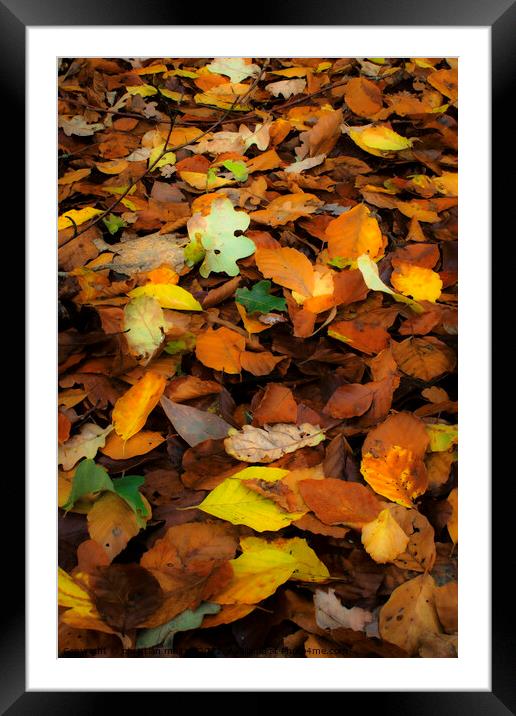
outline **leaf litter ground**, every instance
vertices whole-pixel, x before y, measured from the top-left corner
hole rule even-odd
[[[457,657],[457,441],[457,60],[450,58],[65,58],[59,66],[58,282],[59,290],[58,500],[59,504],[59,646],[61,655],[228,657]]]

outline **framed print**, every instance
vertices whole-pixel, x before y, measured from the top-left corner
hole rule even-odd
[[[16,578],[4,638],[3,709],[11,714],[50,708],[90,713],[109,691],[346,691],[412,713],[507,713],[514,709],[510,668],[512,645],[507,606],[504,498],[491,517],[490,335],[491,269],[490,218],[506,217],[505,186],[490,197],[490,131],[506,153],[506,122],[489,110],[510,93],[512,3],[386,7],[382,3],[295,9],[287,2],[266,25],[189,25],[188,14],[153,3],[91,8],[4,2],[1,7],[9,114],[27,118],[28,439],[26,493],[12,498],[27,505],[27,616]],[[389,403],[367,420],[377,386],[392,381]],[[14,177],[20,169],[19,143],[6,146]],[[435,369],[419,356],[422,349],[439,353]],[[458,631],[451,593],[458,581]],[[24,562],[12,547],[12,575]],[[491,570],[497,599],[491,615]],[[59,487],[54,481],[59,436]],[[56,339],[59,331],[60,369],[57,378]],[[212,658],[206,670],[192,658]],[[59,423],[53,418],[59,388]],[[188,593],[178,608],[178,589]]]

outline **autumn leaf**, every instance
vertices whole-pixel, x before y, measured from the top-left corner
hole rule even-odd
[[[324,412],[329,413],[332,417],[341,418],[349,418],[361,415],[369,409],[373,399],[373,391],[365,385],[357,384],[350,384],[341,386],[334,392],[324,408]]]
[[[236,261],[254,253],[256,247],[252,241],[243,235],[235,236],[236,231],[244,231],[249,227],[250,217],[243,211],[235,211],[230,201],[224,197],[213,201],[209,214],[205,215],[197,211],[188,221],[187,226],[190,239],[192,243],[200,244],[205,252],[204,259],[199,270],[201,276],[206,277],[212,272],[224,272],[230,276],[236,276],[239,272]]]
[[[320,589],[317,589],[314,596],[315,614],[317,625],[322,629],[351,629],[355,631],[364,631],[367,624],[371,623],[373,619],[372,613],[359,607],[346,608],[340,601],[336,595],[335,590],[330,589],[326,592]]]
[[[110,434],[104,447],[99,449],[102,453],[115,460],[121,460],[130,458],[136,456],[146,454],[163,443],[165,439],[159,432],[143,430],[127,440],[123,440],[119,435],[114,432]]]
[[[426,268],[422,268],[405,262],[399,262],[391,275],[391,282],[394,287],[404,295],[410,296],[418,301],[426,301],[435,302],[441,296],[442,282],[438,273]]]
[[[441,630],[435,607],[434,595],[435,585],[433,578],[427,573],[403,583],[393,591],[389,599],[380,611],[379,622],[379,630],[382,638],[401,647],[411,655],[416,653],[423,635],[428,632],[438,634]]]
[[[188,444],[192,446],[209,439],[225,438],[232,426],[215,414],[199,410],[193,407],[175,403],[165,396],[162,396],[160,401],[164,411],[175,429]]]
[[[359,127],[345,127],[345,131],[353,141],[358,146],[365,151],[376,156],[384,156],[385,153],[400,151],[412,147],[412,140],[402,136],[386,125],[379,125],[370,124]]]
[[[284,195],[271,201],[265,209],[252,212],[249,216],[254,221],[274,227],[286,224],[299,218],[314,213],[321,204],[320,200],[313,194],[300,192],[300,193]]]
[[[289,513],[279,508],[277,504],[247,488],[243,481],[230,476],[213,490],[196,508],[234,524],[244,524],[259,532],[268,531],[276,531],[288,525],[294,520],[302,516],[305,512],[295,512]]]
[[[415,337],[408,338],[400,343],[393,343],[392,352],[397,364],[403,372],[413,377],[423,380],[428,381],[454,369],[456,361],[454,351],[443,342],[431,336],[423,338]]]
[[[207,602],[202,604],[195,610],[186,610],[165,624],[155,628],[142,630],[138,635],[136,644],[136,648],[148,648],[162,643],[164,648],[173,648],[173,639],[176,633],[183,631],[188,631],[200,627],[203,621],[204,615],[210,615],[217,614],[221,609],[220,605]]]
[[[163,341],[166,324],[163,312],[158,301],[153,297],[146,295],[140,295],[128,303],[124,309],[124,317],[123,322],[125,334],[131,354],[143,360],[145,364],[152,357]]]
[[[157,300],[160,306],[164,308],[179,310],[186,310],[201,311],[202,308],[198,301],[187,291],[179,286],[170,284],[160,284],[150,283],[143,286],[136,288],[129,292],[129,295],[134,298],[138,297],[147,296],[151,297]]]
[[[376,517],[381,509],[381,503],[369,489],[358,483],[353,483],[331,478],[327,478],[323,480],[304,480],[299,483],[299,491],[305,503],[316,515],[321,521],[327,524],[343,524],[358,529]]]
[[[278,459],[282,456],[306,446],[315,446],[325,439],[324,433],[319,427],[305,423],[298,426],[281,423],[263,429],[245,425],[241,431],[230,431],[230,436],[224,440],[226,452],[241,461],[248,462],[268,463]]]
[[[86,423],[80,429],[78,433],[59,446],[58,451],[58,464],[62,465],[64,470],[71,470],[77,462],[83,458],[94,458],[99,448],[104,446],[107,438],[113,429],[112,424],[104,429],[92,423]]]
[[[364,77],[358,77],[350,80],[346,86],[345,93],[345,102],[354,114],[359,116],[368,118],[378,113],[382,108],[382,92],[378,85]]]
[[[328,251],[330,258],[342,260],[343,265],[352,264],[365,253],[373,259],[380,256],[383,252],[383,237],[377,220],[371,215],[370,211],[365,204],[359,204],[348,211],[343,213],[337,218],[331,221],[326,228],[325,234],[328,241]]]
[[[245,348],[245,339],[240,334],[224,327],[215,330],[211,328],[198,336],[195,349],[197,358],[205,365],[214,369],[228,373],[239,373],[241,369],[240,357]]]
[[[313,292],[315,283],[315,275],[313,267],[305,255],[295,249],[289,248],[279,248],[277,249],[258,249],[255,257],[258,268],[266,278],[272,278],[275,283],[290,289],[304,296],[311,296]]]
[[[260,70],[259,66],[245,61],[245,59],[236,57],[218,58],[205,67],[212,73],[225,75],[229,77],[231,82],[240,82],[244,79],[256,75]]]
[[[387,508],[380,512],[375,519],[363,526],[361,538],[364,546],[369,555],[378,563],[392,562],[399,554],[403,553],[409,541],[409,538],[393,516],[392,512]]]
[[[116,432],[123,440],[127,440],[140,431],[143,427],[149,415],[157,404],[165,387],[166,379],[161,375],[152,371],[147,371],[141,379],[125,393],[115,404],[112,415],[113,423]]]

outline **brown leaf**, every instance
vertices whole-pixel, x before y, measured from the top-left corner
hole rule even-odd
[[[140,626],[160,607],[163,601],[163,594],[158,581],[149,571],[135,564],[115,564],[98,568],[97,574],[91,583],[95,605],[103,620],[116,631],[125,634],[130,630]]]
[[[298,407],[291,390],[277,383],[268,383],[264,394],[258,406],[253,412],[253,425],[262,426],[266,424],[281,423],[296,423]]]
[[[380,502],[369,489],[358,483],[353,483],[331,478],[327,478],[321,481],[317,480],[306,480],[299,483],[299,490],[304,501],[322,522],[329,524],[342,524],[358,529],[375,518],[382,508]]]

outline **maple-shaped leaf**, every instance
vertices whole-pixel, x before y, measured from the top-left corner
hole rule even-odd
[[[245,58],[233,57],[228,58],[217,58],[205,67],[212,73],[221,74],[229,77],[232,83],[238,83],[242,80],[257,75],[260,70],[260,66],[250,63],[246,63]]]
[[[238,289],[235,293],[235,298],[236,302],[244,306],[248,313],[266,313],[276,310],[282,311],[286,310],[286,302],[284,298],[271,295],[271,282],[267,280],[263,280],[254,284],[250,290],[246,288]]]
[[[235,237],[235,231],[244,231],[249,227],[250,217],[243,211],[236,211],[230,200],[225,197],[214,199],[206,216],[197,211],[188,221],[187,226],[190,239],[192,243],[200,243],[205,251],[204,260],[199,270],[202,277],[207,278],[211,272],[223,272],[231,276],[236,276],[239,272],[239,268],[235,261],[253,254],[256,248],[253,240],[241,235]]]

